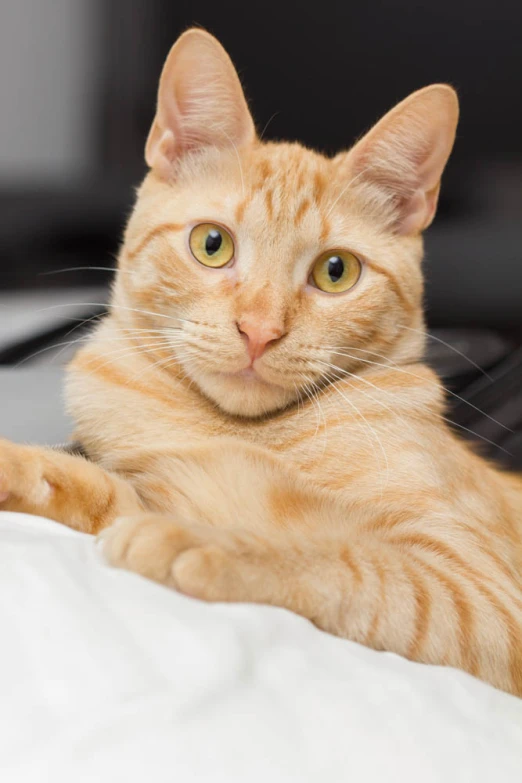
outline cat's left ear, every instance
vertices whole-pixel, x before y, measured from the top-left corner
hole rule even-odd
[[[204,147],[242,146],[255,140],[255,128],[235,69],[227,53],[218,41],[208,33],[199,29],[191,29],[184,33],[172,47],[165,63],[160,79],[156,115],[147,141],[145,153],[147,164],[161,177],[167,179],[171,177],[177,160],[186,153]]]
[[[387,216],[389,222],[396,233],[407,235],[419,233],[431,223],[436,212],[441,176],[452,149],[455,137],[459,111],[457,93],[448,85],[436,84],[417,91],[400,103],[380,120],[348,153],[341,153],[343,167],[347,167],[347,175],[355,183],[366,184],[368,193],[375,205],[382,204],[382,214]]]

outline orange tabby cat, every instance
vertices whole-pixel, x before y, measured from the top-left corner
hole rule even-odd
[[[453,144],[458,112],[457,96],[449,86],[435,85],[415,93],[386,115],[354,148],[329,159],[295,144],[259,141],[234,68],[218,41],[198,29],[184,33],[171,51],[161,77],[157,112],[145,150],[149,168],[125,235],[110,312],[69,368],[68,397],[79,437],[91,461],[50,450],[0,443],[2,508],[39,513],[83,531],[102,534],[108,561],[205,600],[262,602],[289,608],[332,633],[419,661],[459,667],[508,691],[522,696],[522,481],[493,468],[462,443],[445,424],[443,391],[437,377],[421,362],[424,346],[420,233],[434,217],[442,172]]]

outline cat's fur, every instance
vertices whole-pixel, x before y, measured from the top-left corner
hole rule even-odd
[[[444,394],[437,377],[423,364],[422,231],[433,219],[442,171],[452,147],[458,114],[456,94],[449,86],[436,85],[417,92],[393,110],[350,151],[329,159],[295,144],[264,143],[257,139],[236,73],[223,48],[205,32],[193,30],[182,36],[169,55],[160,83],[158,108],[145,153],[150,167],[126,231],[110,312],[69,367],[68,396],[79,438],[93,462],[58,452],[0,443],[1,507],[43,514],[78,529],[102,535],[108,560],[203,600],[263,602],[290,608],[329,632],[419,661],[460,667],[508,691],[522,696],[522,481],[491,467],[451,432],[444,418]],[[360,282],[346,294],[328,295],[308,284],[311,265],[322,251],[345,248],[365,262]],[[236,239],[235,263],[223,269],[207,269],[192,258],[186,241],[191,226],[202,221],[223,224]],[[251,369],[246,331],[267,346]]]

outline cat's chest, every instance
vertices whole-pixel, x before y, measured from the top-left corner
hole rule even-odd
[[[308,473],[331,475],[340,459],[346,463],[358,449],[360,444],[360,426],[337,407],[324,402],[320,408],[316,405],[300,405],[264,420],[244,419],[229,417],[217,410],[195,405],[193,400],[178,395],[176,402],[172,401],[169,407],[141,409],[138,427],[146,441],[152,440],[175,446],[200,445],[225,438],[261,447],[283,458],[287,462]]]
[[[325,405],[320,408],[314,405],[306,406],[301,405],[265,421],[227,422],[221,434],[261,447],[284,459],[285,463],[293,465],[301,472],[305,472],[319,482],[331,486],[333,475],[346,473],[346,469],[365,449],[365,434],[361,439],[361,426],[354,418],[341,412],[338,407]],[[373,454],[374,444],[370,438],[369,455]]]

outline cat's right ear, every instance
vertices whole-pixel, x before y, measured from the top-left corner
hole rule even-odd
[[[454,143],[459,111],[457,95],[451,86],[443,84],[434,84],[412,94],[384,116],[349,152],[340,154],[336,159],[346,168],[346,175],[353,184],[365,185],[372,204],[378,206],[379,211],[396,233],[414,235],[422,231],[431,223],[436,209],[441,177]]]
[[[146,145],[145,155],[147,164],[162,178],[169,179],[179,158],[188,152],[209,146],[221,148],[234,145],[238,147],[251,143],[255,138],[255,128],[235,69],[227,53],[218,41],[208,33],[199,29],[191,29],[184,33],[170,50],[161,75],[158,94],[157,110]]]

